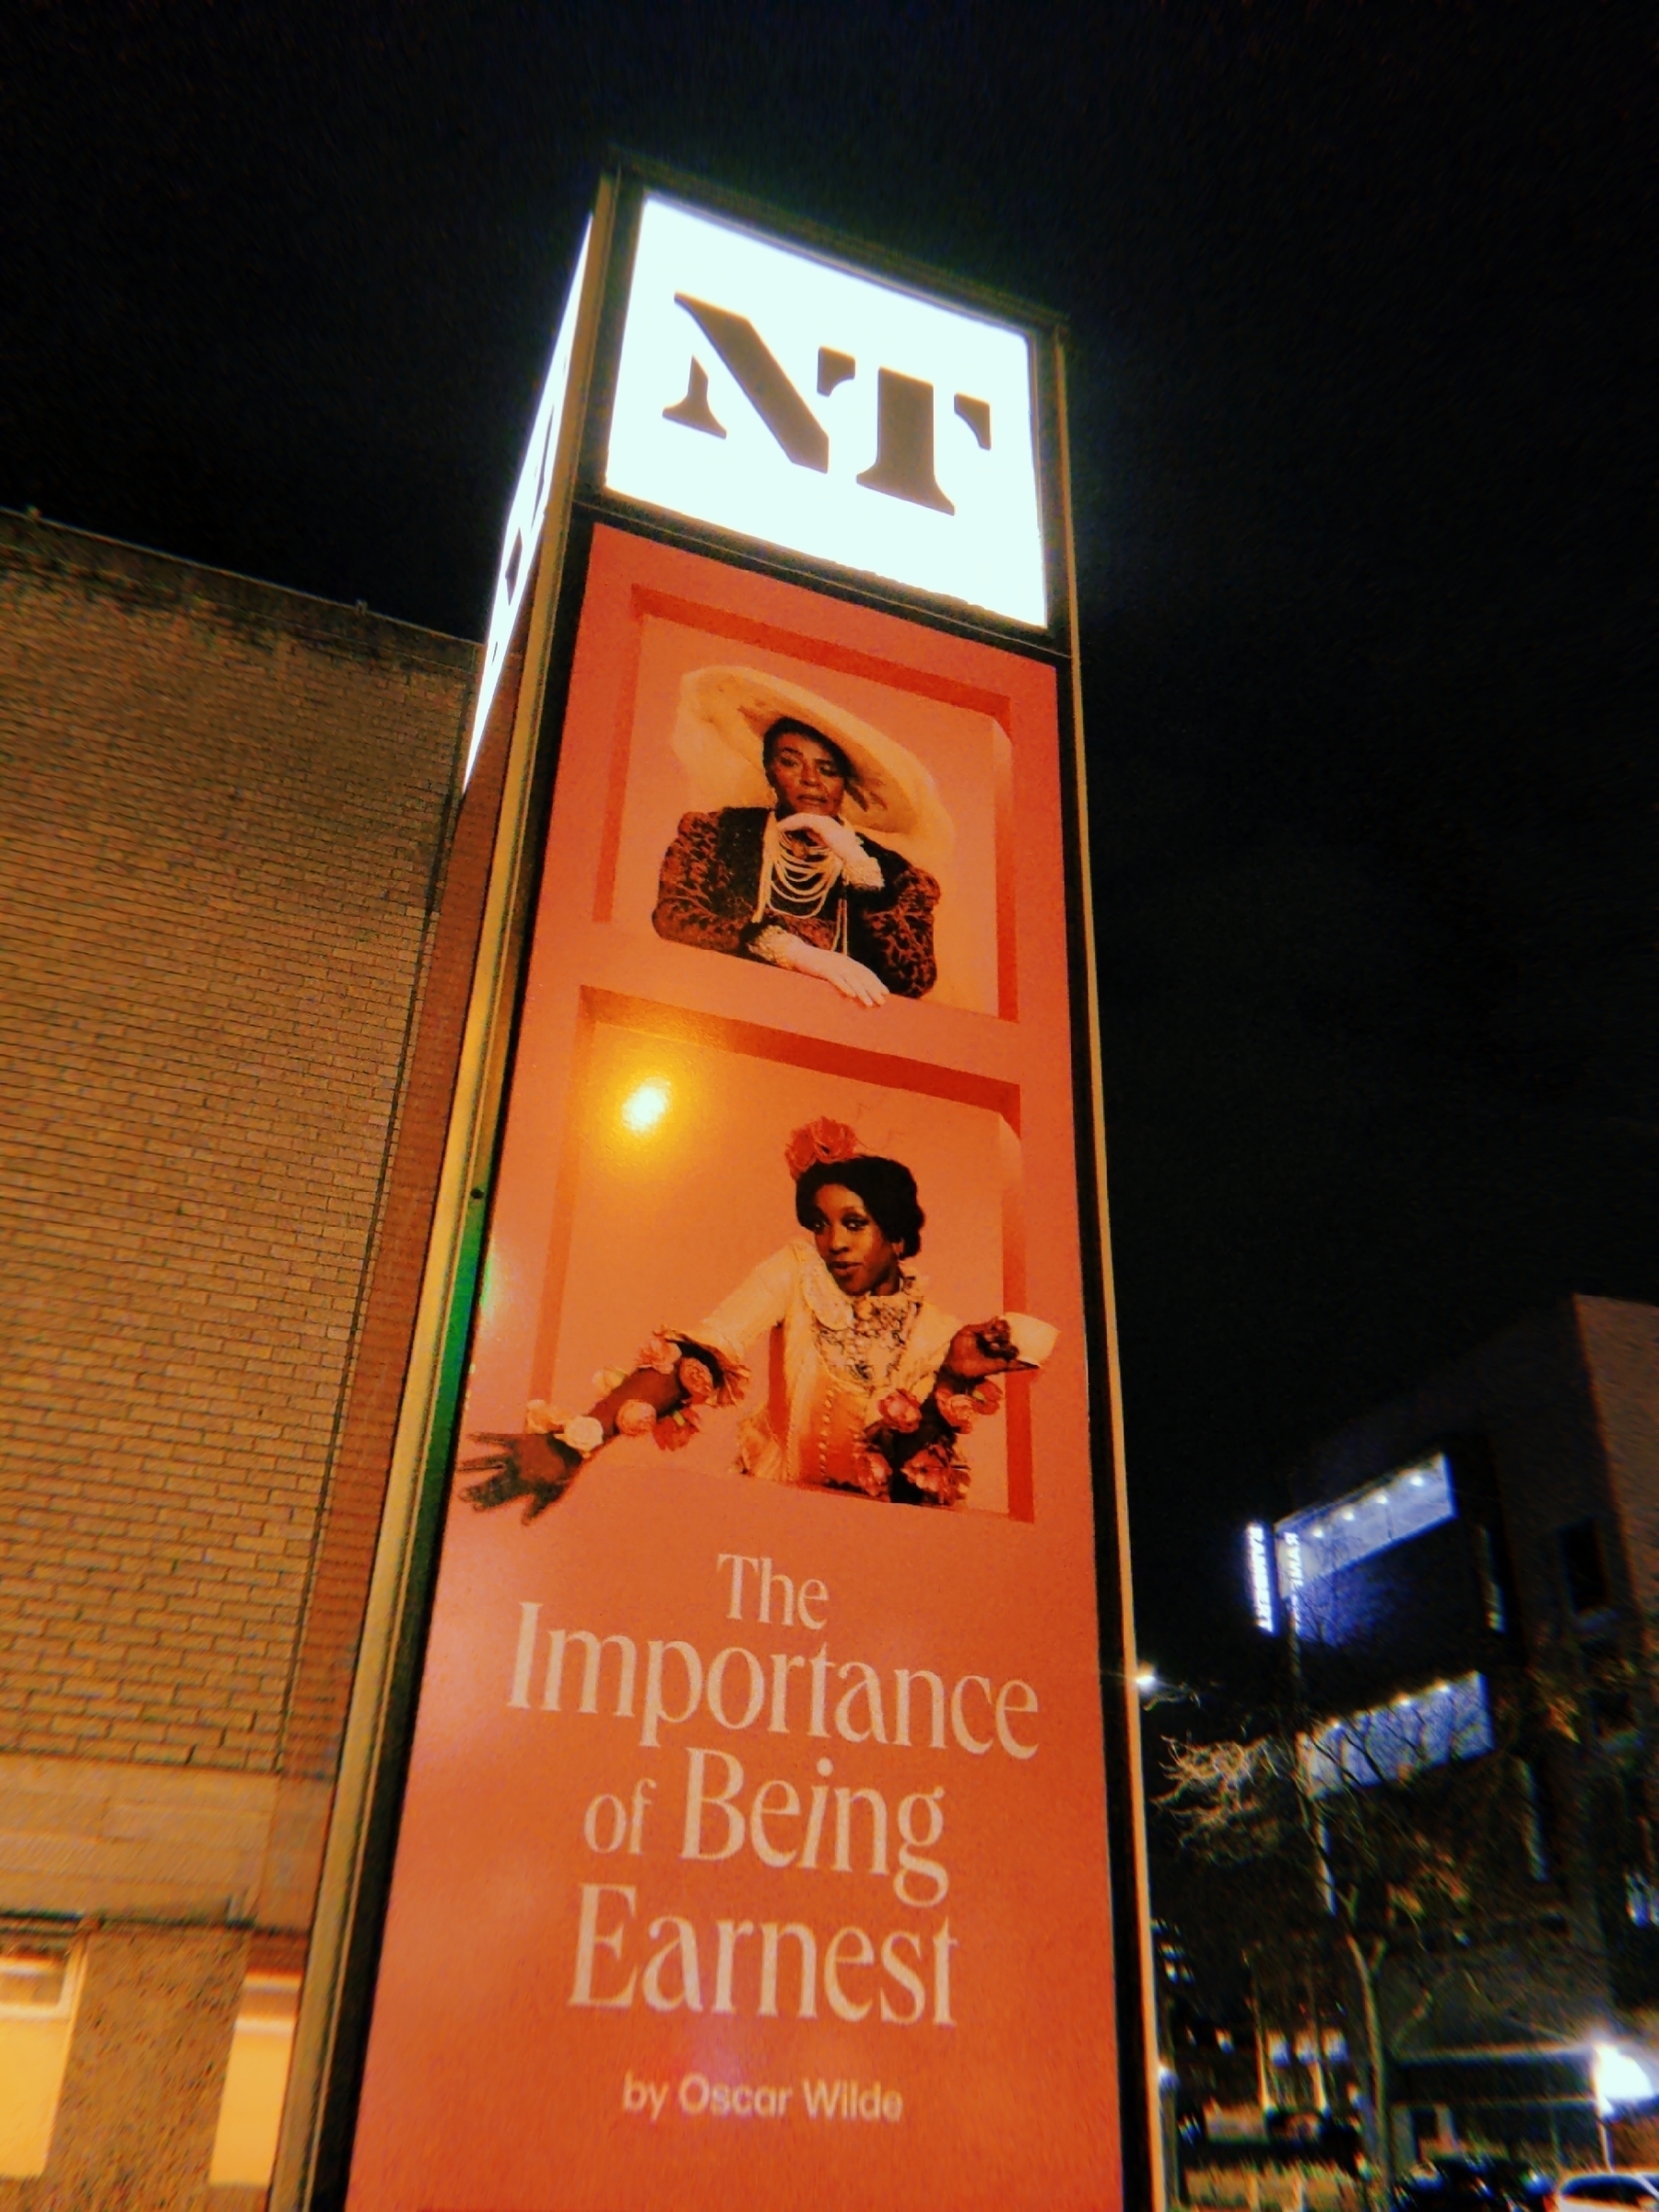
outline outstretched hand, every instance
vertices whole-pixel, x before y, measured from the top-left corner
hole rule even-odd
[[[1021,1362],[1006,1319],[996,1317],[987,1321],[962,1326],[954,1335],[944,1365],[946,1371],[965,1382],[976,1381],[1030,1364]]]
[[[549,1435],[532,1433],[477,1432],[471,1441],[492,1448],[487,1453],[460,1462],[460,1473],[483,1475],[486,1478],[464,1488],[462,1494],[476,1510],[488,1511],[524,1497],[527,1501],[523,1518],[528,1524],[560,1499],[572,1483],[582,1464],[579,1456],[559,1446]]]

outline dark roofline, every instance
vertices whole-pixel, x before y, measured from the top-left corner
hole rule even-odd
[[[367,650],[476,677],[482,644],[297,589],[42,517],[40,513],[0,507],[0,562],[19,566],[31,561],[116,585],[136,586],[152,604],[171,604],[196,597],[235,620],[276,626],[316,643],[362,653]]]

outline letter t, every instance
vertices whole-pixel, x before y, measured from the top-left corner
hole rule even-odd
[[[729,1563],[732,1569],[730,1603],[727,1617],[731,1620],[742,1620],[742,1593],[743,1569],[747,1566],[759,1571],[759,1560],[755,1557],[724,1553],[717,1556],[717,1571]]]

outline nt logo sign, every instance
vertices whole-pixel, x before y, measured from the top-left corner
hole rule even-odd
[[[792,464],[821,473],[829,471],[830,439],[748,318],[677,291],[675,302],[688,314]],[[935,475],[935,387],[928,382],[883,367],[877,370],[877,450],[873,463],[854,479],[861,487],[947,514],[957,512]],[[693,353],[685,396],[663,410],[666,420],[722,440],[728,434],[710,404],[707,367]],[[825,346],[818,353],[817,392],[825,397],[859,373],[855,358]],[[967,426],[982,452],[993,443],[990,403],[959,392],[954,395],[954,412]]]

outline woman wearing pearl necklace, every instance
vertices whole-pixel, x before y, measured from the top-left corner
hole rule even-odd
[[[684,816],[662,865],[653,926],[665,938],[752,959],[821,980],[855,1003],[877,1007],[889,995],[922,998],[936,981],[932,913],[941,893],[935,875],[896,847],[947,852],[951,830],[926,771],[904,747],[796,687],[744,668],[694,671],[684,685],[675,750],[706,782],[710,770],[736,795],[767,794],[770,805],[729,805]],[[877,841],[868,831],[878,827],[894,834],[895,844]]]

